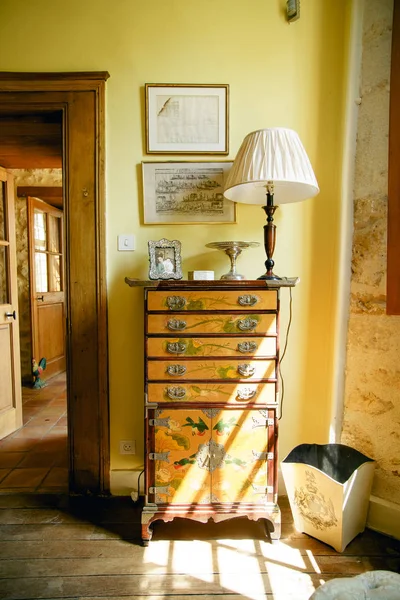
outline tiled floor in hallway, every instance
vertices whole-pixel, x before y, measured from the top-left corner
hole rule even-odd
[[[0,441],[0,493],[9,492],[68,492],[67,420],[66,377],[64,373],[49,380],[46,386],[40,389],[34,389],[27,387],[22,387],[23,411],[23,427]]]

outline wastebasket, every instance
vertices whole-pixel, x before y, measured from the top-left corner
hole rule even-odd
[[[293,449],[281,464],[282,472],[295,524],[297,530],[308,534],[332,546],[340,553],[356,535],[365,529],[369,501],[375,465],[375,461],[356,450],[343,444],[301,444]]]

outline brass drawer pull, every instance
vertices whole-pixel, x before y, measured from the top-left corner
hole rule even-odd
[[[187,369],[186,370],[186,366],[177,364],[179,365],[169,365],[166,370],[167,373],[172,376],[180,376],[185,374]]]
[[[238,365],[238,369],[239,374],[245,377],[249,377],[254,375],[255,371],[255,367],[250,364],[246,363],[244,363]]]
[[[238,342],[237,349],[238,351],[242,353],[246,353],[253,352],[258,349],[257,348],[257,344],[255,342],[251,341],[247,341],[239,343]]]
[[[237,323],[237,327],[242,331],[250,331],[255,329],[258,323],[258,321],[249,317],[243,319],[239,319]]]
[[[259,300],[258,296],[247,294],[246,295],[242,295],[238,297],[238,304],[242,306],[254,306]]]
[[[186,389],[182,387],[178,386],[170,386],[166,388],[166,393],[168,397],[172,400],[183,400],[186,396]]]
[[[169,309],[172,310],[180,310],[185,307],[187,301],[186,298],[179,296],[168,296],[166,299],[166,303]]]
[[[237,391],[237,397],[241,400],[249,400],[253,398],[256,394],[256,390],[255,389],[247,388],[242,388]]]
[[[167,323],[167,328],[172,331],[181,331],[185,329],[187,325],[186,321],[182,320],[174,319],[170,319]]]
[[[187,345],[185,343],[179,342],[168,342],[167,345],[167,352],[173,354],[182,354],[186,352]]]

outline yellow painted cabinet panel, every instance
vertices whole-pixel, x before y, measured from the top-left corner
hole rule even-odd
[[[172,311],[200,311],[207,310],[220,311],[239,310],[243,308],[259,310],[276,310],[277,306],[277,292],[273,290],[221,291],[184,291],[180,292],[164,291],[149,291],[147,301],[148,311],[154,311],[167,310]]]
[[[150,409],[149,427],[151,432],[149,457],[153,466],[153,482],[147,491],[153,496],[156,504],[230,503],[237,502],[262,503],[265,499],[267,488],[267,470],[268,430],[264,412],[255,410],[187,409],[167,409],[155,411]]]
[[[156,503],[169,503],[182,504],[194,502],[202,503],[209,501],[211,479],[207,465],[196,458],[203,444],[210,438],[211,420],[202,410],[182,409],[158,410],[155,420],[149,420],[152,443],[150,458],[152,458],[152,452],[157,454],[153,455],[154,467],[154,490],[150,489],[154,496]],[[155,410],[149,413],[154,414]],[[161,459],[159,455],[164,455]]]
[[[214,470],[211,474],[211,485],[214,501],[223,502],[249,502],[254,504],[261,503],[265,500],[265,492],[267,485],[267,470],[268,430],[263,416],[257,411],[242,411],[222,410],[213,422],[212,438],[217,444],[222,444],[225,450],[225,455],[222,467]]]

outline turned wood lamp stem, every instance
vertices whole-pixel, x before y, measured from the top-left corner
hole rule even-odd
[[[280,278],[273,273],[274,262],[273,257],[275,247],[276,235],[276,227],[273,222],[274,213],[278,207],[274,205],[274,189],[273,182],[268,182],[266,189],[266,205],[262,206],[262,207],[266,214],[267,218],[267,222],[264,226],[264,244],[267,260],[265,261],[266,273],[257,279],[278,279]]]

